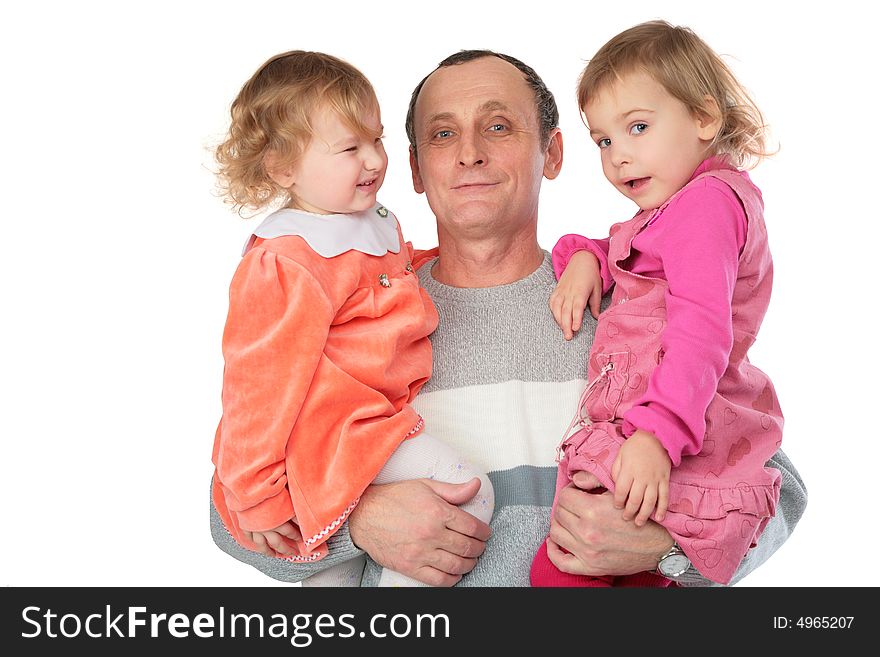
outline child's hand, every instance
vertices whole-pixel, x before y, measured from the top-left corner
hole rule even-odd
[[[671,460],[665,448],[656,437],[647,431],[638,430],[622,444],[612,468],[612,477],[615,483],[614,504],[617,509],[625,509],[623,516],[626,521],[635,518],[635,525],[640,526],[645,524],[656,506],[655,520],[660,522],[664,519],[668,504],[669,480],[671,468]]]
[[[267,556],[287,555],[297,553],[295,547],[284,538],[302,541],[302,536],[299,530],[292,521],[288,521],[271,530],[249,532],[242,530],[242,534],[254,543],[257,551]]]
[[[574,333],[581,328],[584,311],[588,304],[593,317],[598,318],[602,294],[602,282],[598,258],[588,251],[577,251],[571,258],[550,298],[550,307],[554,317],[561,329],[566,340],[571,340]]]

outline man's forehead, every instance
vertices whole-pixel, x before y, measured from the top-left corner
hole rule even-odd
[[[508,62],[493,56],[489,56],[468,62],[440,68],[429,76],[422,88],[416,104],[416,115],[423,120],[439,117],[447,118],[462,113],[468,113],[504,110],[531,113],[535,106],[534,93],[527,83],[522,72]]]

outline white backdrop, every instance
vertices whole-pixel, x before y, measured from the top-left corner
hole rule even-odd
[[[238,219],[214,195],[208,150],[225,131],[228,106],[242,83],[268,56],[293,48],[324,50],[352,61],[374,82],[382,105],[390,167],[380,198],[397,212],[407,237],[423,248],[437,243],[428,204],[411,189],[403,121],[412,87],[444,57],[462,48],[488,48],[512,54],[534,67],[557,95],[565,141],[565,165],[559,179],[543,185],[539,239],[548,249],[563,232],[603,235],[612,221],[630,216],[634,208],[602,178],[598,154],[580,122],[573,93],[578,72],[599,46],[622,29],[655,17],[690,26],[727,59],[765,113],[782,150],[752,174],[763,190],[776,271],[774,299],[751,359],[773,377],[787,418],[784,447],[810,488],[808,513],[788,543],[743,585],[880,585],[876,564],[878,431],[869,417],[878,404],[873,373],[878,367],[871,250],[878,238],[876,199],[876,33],[865,3],[669,2],[663,0],[577,3],[446,1],[418,4],[371,2],[251,2],[203,3],[7,2],[0,52],[2,76],[2,320],[0,324],[0,491],[3,503],[0,585],[270,585],[274,582],[217,551],[208,535],[207,508],[213,434],[220,413],[221,337],[230,279],[243,241],[255,223]]]

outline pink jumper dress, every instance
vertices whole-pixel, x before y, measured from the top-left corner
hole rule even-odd
[[[669,508],[663,524],[703,576],[721,584],[729,583],[744,555],[755,542],[774,513],[779,496],[781,473],[764,465],[781,445],[783,418],[772,384],[765,374],[749,363],[747,356],[769,302],[772,279],[772,266],[763,219],[763,205],[757,189],[735,170],[711,170],[696,177],[714,176],[730,186],[747,212],[748,232],[740,258],[732,300],[733,345],[728,366],[705,413],[706,431],[699,454],[684,457],[671,471]],[[578,470],[592,472],[608,490],[615,490],[610,470],[624,439],[622,415],[645,393],[651,373],[664,357],[660,339],[666,324],[666,281],[635,274],[625,269],[634,238],[672,199],[656,210],[638,213],[633,219],[612,226],[608,262],[615,284],[611,305],[600,316],[589,362],[588,385],[566,438],[560,446],[557,494]],[[573,426],[580,427],[573,435],[567,436]]]

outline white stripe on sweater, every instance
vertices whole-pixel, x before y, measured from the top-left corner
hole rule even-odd
[[[486,471],[501,471],[524,465],[542,466],[555,465],[555,449],[571,419],[586,382],[582,378],[562,383],[547,383],[512,381],[493,384],[468,386],[419,394],[412,405],[425,420],[426,431],[445,442],[475,466]]]

